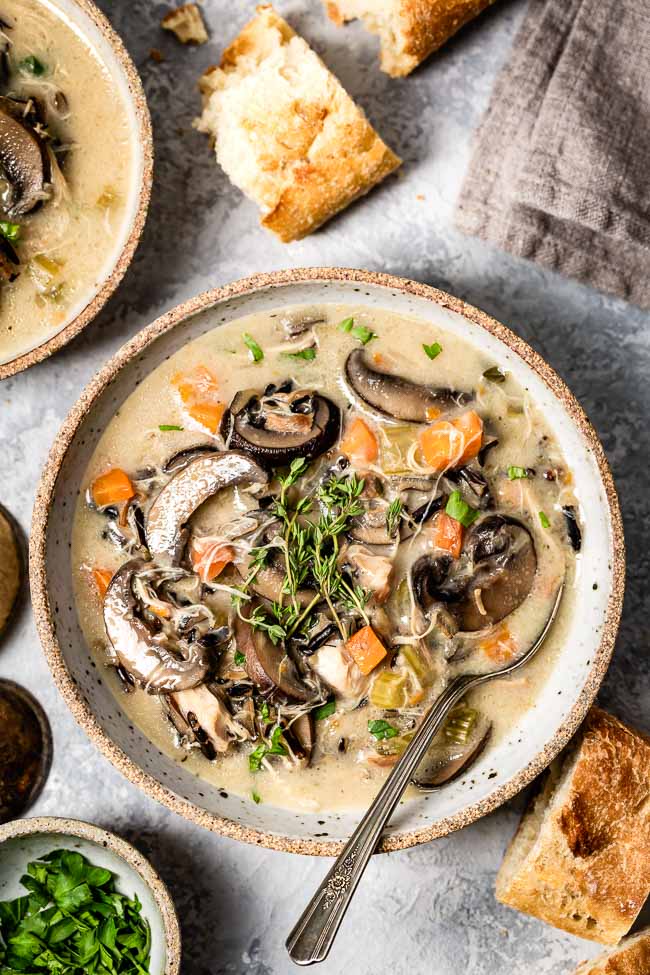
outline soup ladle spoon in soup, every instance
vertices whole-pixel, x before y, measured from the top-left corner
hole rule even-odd
[[[305,966],[323,961],[327,957],[348,907],[369,861],[380,841],[386,825],[449,713],[469,691],[494,679],[506,676],[528,663],[542,646],[555,619],[561,602],[564,586],[563,581],[557,590],[550,613],[542,630],[529,648],[510,664],[497,670],[479,674],[464,674],[455,676],[431,706],[414,736],[388,776],[376,797],[320,886],[286,941],[287,952],[296,964]]]

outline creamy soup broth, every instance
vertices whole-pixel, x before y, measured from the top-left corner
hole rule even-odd
[[[7,241],[0,241],[6,251],[0,259],[0,362],[8,361],[42,343],[72,320],[94,296],[114,265],[127,235],[134,166],[134,153],[126,106],[106,65],[55,5],[41,0],[0,0],[0,44],[4,50],[0,87],[0,109],[16,117],[27,133],[25,155],[34,151],[34,138],[45,160],[44,180],[28,203],[11,179],[16,176],[15,163],[0,152],[0,217],[18,264],[6,255]],[[18,170],[20,182],[25,170]]]
[[[511,732],[521,714],[536,707],[537,695],[556,659],[571,610],[576,561],[577,506],[569,469],[543,416],[509,374],[474,346],[418,320],[362,308],[326,305],[315,308],[293,308],[237,319],[188,344],[148,376],[128,398],[104,432],[84,476],[74,523],[72,565],[78,614],[91,653],[99,665],[107,665],[107,679],[125,714],[162,750],[214,786],[282,806],[309,809],[353,808],[368,804],[428,704],[455,672],[495,668],[526,647],[543,627],[560,580],[566,580],[560,611],[541,654],[521,673],[473,693],[432,751],[431,769],[445,768],[485,738],[490,749]],[[317,391],[340,408],[343,443],[355,420],[361,419],[374,435],[379,451],[372,461],[359,460],[350,446],[345,470],[335,466],[344,453],[339,439],[309,466],[303,480],[312,492],[334,466],[341,477],[384,478],[393,485],[400,476],[429,478],[429,493],[402,492],[397,532],[387,546],[360,545],[366,553],[383,553],[393,567],[386,591],[371,595],[364,608],[387,653],[366,677],[346,655],[349,681],[340,693],[323,649],[308,657],[292,648],[300,672],[309,675],[321,655],[319,704],[315,726],[315,743],[309,767],[301,767],[288,755],[266,753],[259,769],[251,772],[251,755],[260,744],[260,738],[235,744],[209,761],[191,735],[181,738],[164,713],[160,697],[124,683],[110,662],[111,650],[102,613],[105,588],[113,573],[141,548],[125,549],[111,527],[125,517],[92,500],[107,471],[125,471],[145,513],[169,476],[158,474],[172,455],[201,443],[223,446],[206,403],[229,404],[240,390],[261,391],[289,380],[295,390]],[[528,596],[506,618],[459,638],[444,606],[422,611],[414,596],[413,566],[417,559],[440,558],[438,523],[455,491],[456,501],[471,500],[461,533],[464,546],[495,512],[526,527],[521,537],[535,548],[537,565]],[[446,404],[422,423],[392,422],[357,397],[345,377],[350,354],[356,352],[367,366],[426,386],[466,392],[467,402]],[[471,412],[482,420],[481,441],[484,453],[442,474],[432,472],[417,439],[433,424]],[[198,508],[190,522],[191,538],[181,562],[198,539],[220,536],[222,527],[258,508],[258,497],[274,493],[277,481],[273,485],[227,488]],[[216,670],[227,687],[250,678],[234,641],[218,648]],[[212,582],[237,589],[250,568],[245,541],[240,551],[235,536],[235,559]],[[214,612],[214,627],[226,627],[233,616],[230,591],[216,590],[205,597]],[[464,465],[489,489],[487,505],[457,475]],[[421,509],[442,493],[447,505],[431,517],[422,518]],[[286,336],[303,320],[317,322],[295,337]],[[254,705],[258,711],[274,699],[265,690]],[[355,562],[348,578],[368,583]],[[453,566],[461,563],[444,550],[443,558]],[[272,702],[267,746],[272,746]],[[419,509],[419,524],[408,520]],[[363,346],[369,330],[377,334]],[[251,604],[241,603],[245,617]]]

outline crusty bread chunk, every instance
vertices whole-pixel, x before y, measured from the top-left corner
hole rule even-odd
[[[627,933],[650,892],[650,739],[598,708],[593,708],[561,767],[551,773],[545,787],[525,813],[503,861],[495,883],[498,900],[571,933],[607,944],[615,944]]]
[[[650,971],[650,929],[645,929],[635,935],[624,939],[619,946],[608,950],[594,959],[584,962],[575,970],[574,975],[648,975]]]
[[[490,5],[495,0],[324,0],[330,17],[336,23],[340,25],[349,20],[361,19],[368,30],[379,35],[381,44],[381,67],[385,72],[394,77],[407,75],[432,53],[439,48],[463,26]]]
[[[199,81],[204,100],[203,114],[195,125],[214,139],[218,161],[232,181],[259,205],[263,212],[262,224],[286,242],[303,237],[376,185],[400,164],[400,160],[380,139],[363,114],[319,58],[270,5],[260,5],[257,15],[223,53],[221,65],[208,70]]]
[[[202,44],[207,42],[209,38],[201,12],[196,3],[188,3],[169,12],[161,21],[162,28],[173,32],[182,44]]]

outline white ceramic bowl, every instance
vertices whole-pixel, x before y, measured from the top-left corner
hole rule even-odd
[[[133,898],[136,894],[142,905],[142,913],[150,925],[152,942],[149,975],[178,975],[180,968],[180,931],[177,916],[167,888],[150,864],[133,846],[114,834],[86,822],[53,817],[44,817],[13,821],[0,827],[0,900],[12,899],[27,892],[20,882],[28,863],[56,849],[65,849],[83,854],[93,865],[108,869],[117,875],[116,885],[119,892]]]
[[[133,162],[125,219],[120,232],[116,236],[101,279],[94,291],[87,294],[70,313],[61,328],[30,349],[9,360],[4,360],[0,349],[0,380],[15,374],[42,360],[62,347],[93,320],[119,285],[133,257],[145,223],[150,198],[153,175],[153,142],[150,116],[140,77],[122,41],[103,14],[91,0],[41,0],[72,26],[97,54],[109,73],[126,112],[131,139]]]
[[[279,849],[333,855],[356,825],[359,814],[294,812],[254,803],[211,787],[165,756],[129,722],[90,661],[74,608],[69,550],[72,520],[82,475],[105,426],[140,380],[188,341],[233,318],[290,304],[336,302],[388,309],[430,322],[434,339],[442,327],[478,345],[528,389],[555,431],[560,447],[572,466],[577,494],[588,517],[578,575],[575,610],[556,666],[540,694],[538,708],[523,715],[506,740],[486,751],[468,775],[430,796],[423,796],[399,807],[383,841],[383,849],[403,848],[444,834],[477,819],[520,790],[551,761],[579,725],[596,693],[610,659],[621,609],[624,580],[624,544],[617,498],[602,448],[584,413],[558,376],[528,345],[487,315],[431,287],[383,275],[346,269],[315,268],[260,275],[202,295],[165,314],[121,349],[84,391],[56,439],[36,498],[31,545],[31,581],[34,609],[41,639],[58,685],[78,721],[113,763],[148,793],[190,819],[227,835]]]

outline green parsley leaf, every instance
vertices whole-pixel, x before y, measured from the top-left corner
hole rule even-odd
[[[479,511],[473,508],[465,502],[459,490],[454,490],[449,497],[445,510],[446,514],[453,518],[465,527],[469,527],[479,516]]]
[[[315,720],[323,720],[336,712],[336,703],[334,699],[332,699],[327,702],[315,710],[313,713]]]
[[[397,729],[386,721],[382,719],[368,721],[368,731],[378,740],[386,740],[398,736],[399,733]]]
[[[528,473],[526,468],[519,466],[512,465],[508,467],[507,473],[510,480],[524,479],[528,477]]]
[[[267,753],[267,748],[265,744],[260,744],[249,754],[249,770],[252,772],[257,772],[261,770],[263,760]]]
[[[551,527],[550,521],[548,517],[544,511],[539,511],[539,519],[541,524],[543,528],[547,529]]]
[[[483,377],[492,383],[501,384],[505,382],[506,378],[506,373],[501,370],[498,366],[493,366],[483,372]]]
[[[316,348],[308,348],[292,353],[281,353],[286,357],[294,359],[301,359],[307,361],[311,361],[315,359],[317,354]]]
[[[269,750],[270,754],[286,755],[288,752],[282,736],[283,730],[278,724],[273,730],[271,738],[271,746]]]
[[[264,358],[264,352],[252,336],[248,333],[243,333],[242,337],[245,344],[251,353],[252,359],[255,363],[262,361]]]
[[[241,651],[237,650],[234,655],[234,661],[237,666],[242,666],[245,664],[246,658],[244,654]]]
[[[261,797],[254,789],[251,793],[251,796],[254,802],[257,804],[261,803]]]
[[[259,710],[260,716],[266,720],[270,719],[269,718],[269,708],[268,703],[264,700],[261,704]]]
[[[6,239],[11,242],[15,242],[19,239],[20,233],[20,226],[19,224],[6,221],[0,221],[0,234]]]
[[[169,424],[160,424],[158,429],[162,432],[173,431],[183,431],[184,427],[179,425]]]
[[[339,323],[338,328],[340,331],[348,333],[352,330],[354,323],[354,318],[348,317],[343,320]]]
[[[19,62],[19,69],[26,73],[30,73],[38,78],[44,75],[46,69],[44,64],[39,59],[32,55],[29,55]]]
[[[351,334],[360,342],[364,345],[368,344],[373,339],[377,337],[377,333],[363,325],[356,325],[351,330]]]
[[[442,351],[442,347],[439,342],[435,342],[429,345],[423,343],[422,347],[427,356],[432,360],[436,358]]]

